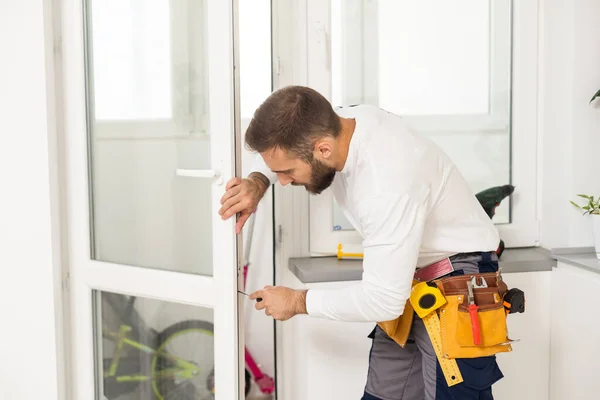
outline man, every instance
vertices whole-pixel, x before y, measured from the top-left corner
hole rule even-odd
[[[455,274],[496,271],[498,267],[494,252],[499,242],[498,232],[478,202],[454,164],[433,142],[410,131],[401,118],[376,107],[364,105],[342,108],[336,111],[322,95],[306,87],[291,86],[273,92],[256,111],[245,135],[246,146],[259,153],[264,162],[246,179],[234,178],[227,184],[220,213],[224,220],[238,214],[236,229],[238,233],[271,183],[300,185],[315,196],[330,187],[339,206],[365,241],[362,282],[346,288],[331,290],[294,290],[284,287],[267,287],[252,294],[251,298],[263,298],[255,307],[278,320],[286,320],[298,314],[344,321],[390,322],[402,315],[408,300],[415,271],[438,261],[450,258]],[[447,386],[423,322],[415,316],[407,345],[403,349],[378,326],[371,332],[372,345],[364,400],[461,399],[492,399],[491,385],[502,377],[494,356],[471,359],[456,359],[465,382],[451,387]]]

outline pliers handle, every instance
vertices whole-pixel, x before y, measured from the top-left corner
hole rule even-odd
[[[473,288],[475,285],[475,276],[469,281],[467,281],[468,297],[469,304],[468,309],[470,316],[472,327],[472,331],[474,343],[478,347],[481,343],[481,333],[480,324],[478,316],[478,307],[475,303],[474,293]]]
[[[480,324],[478,316],[478,309],[479,307],[475,304],[469,304],[468,309],[471,320],[473,337],[474,343],[477,346],[481,344],[481,335]]]

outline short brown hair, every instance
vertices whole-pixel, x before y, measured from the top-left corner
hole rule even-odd
[[[277,148],[287,151],[307,161],[312,160],[313,150],[316,140],[325,136],[337,137],[341,129],[340,119],[327,99],[319,93],[311,88],[300,86],[288,86],[274,92],[261,104],[254,114],[245,135],[245,141],[248,148],[261,153],[265,151]]]

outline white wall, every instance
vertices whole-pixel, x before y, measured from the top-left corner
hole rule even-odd
[[[0,290],[0,313],[2,317],[2,328],[0,332],[0,398],[21,400],[58,399],[61,389],[57,377],[58,372],[57,363],[63,358],[57,347],[57,319],[60,314],[55,284],[59,282],[59,277],[55,275],[59,253],[53,243],[56,225],[52,225],[51,209],[55,210],[55,191],[51,186],[56,177],[55,133],[52,111],[47,102],[48,96],[52,96],[51,82],[47,75],[47,61],[52,49],[50,30],[47,2],[30,0],[0,2],[0,50],[2,54],[0,69],[0,263],[4,274]]]
[[[590,218],[584,218],[568,201],[576,199],[577,192],[600,196],[600,180],[597,176],[598,166],[598,149],[600,145],[600,107],[587,104],[591,97],[600,87],[600,26],[597,19],[600,14],[600,3],[596,0],[546,0],[542,2],[543,50],[541,88],[541,131],[542,136],[541,161],[543,177],[543,186],[540,192],[541,197],[542,245],[548,248],[566,246],[593,246]]]
[[[597,387],[598,371],[600,367],[600,345],[597,340],[600,334],[600,323],[596,317],[597,294],[600,289],[600,277],[597,272],[593,272],[567,263],[559,262],[558,267],[554,270],[552,280],[552,293],[560,293],[562,296],[552,296],[550,302],[553,315],[560,316],[552,319],[551,327],[552,337],[550,358],[551,362],[551,370],[550,391],[552,400],[590,399],[598,398]]]

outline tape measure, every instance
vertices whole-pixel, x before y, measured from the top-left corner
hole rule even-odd
[[[436,310],[445,304],[446,300],[437,286],[432,286],[425,282],[421,282],[413,286],[410,298],[411,304],[417,314],[423,321],[428,333],[447,383],[449,387],[464,382],[456,361],[457,360],[445,358],[443,354],[440,321]]]

